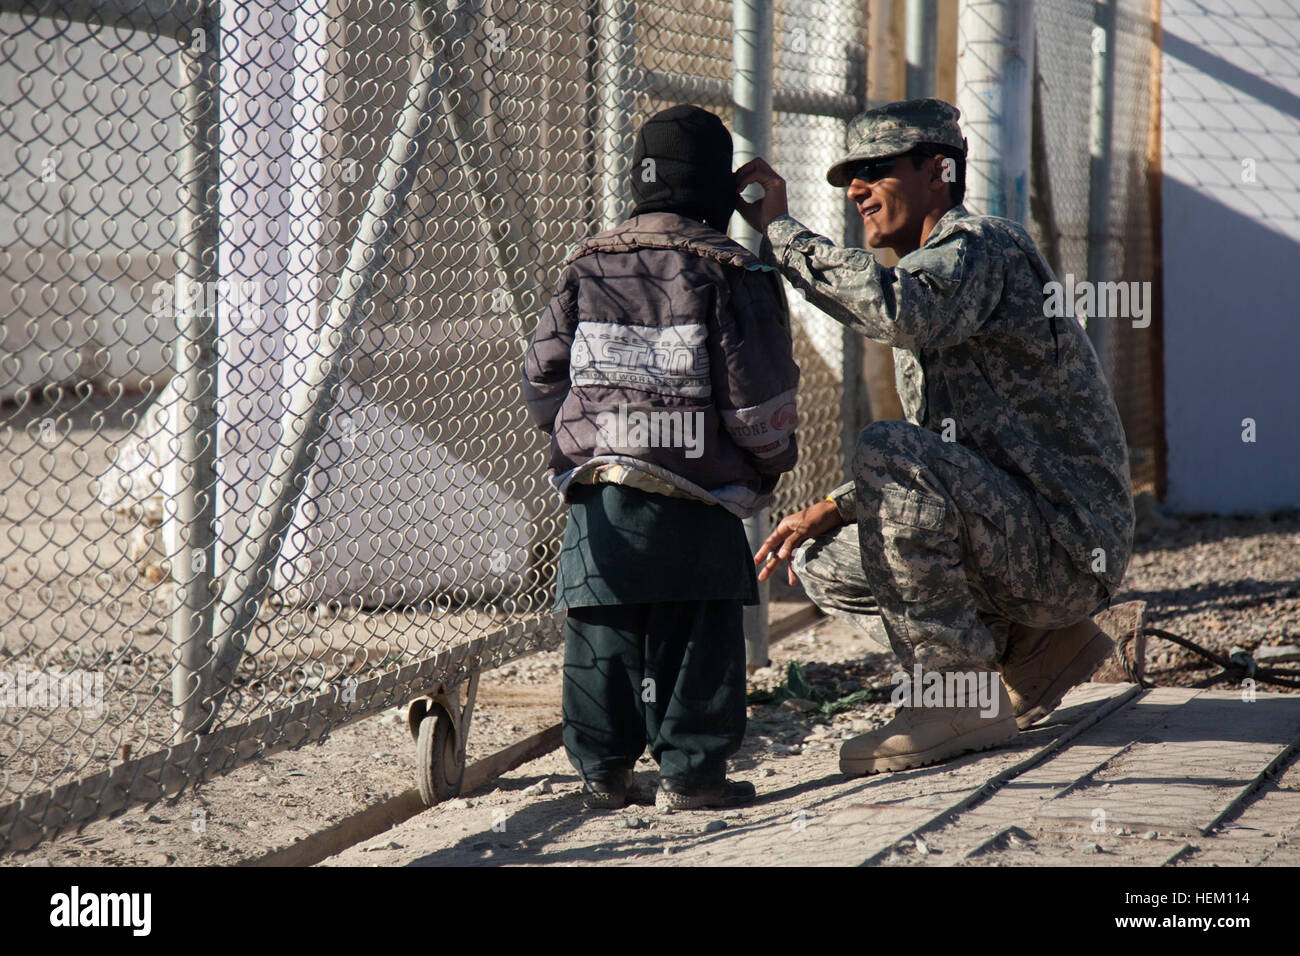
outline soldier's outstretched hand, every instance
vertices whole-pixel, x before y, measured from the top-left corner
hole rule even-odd
[[[755,555],[754,562],[759,571],[757,576],[760,581],[766,581],[782,562],[788,562],[799,545],[805,541],[837,529],[844,523],[834,502],[825,500],[785,517],[763,543]],[[788,564],[788,581],[793,586],[798,583],[792,564]]]
[[[773,219],[788,213],[786,182],[762,157],[756,157],[743,165],[734,173],[737,192],[736,209],[753,228],[761,233]],[[764,195],[753,202],[745,201],[739,194],[751,183],[757,183],[764,189]]]

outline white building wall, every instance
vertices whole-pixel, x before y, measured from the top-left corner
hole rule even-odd
[[[1207,4],[1193,0],[1163,0],[1163,229],[1166,433],[1168,444],[1168,505],[1179,511],[1246,512],[1300,506],[1300,300],[1295,289],[1300,266],[1300,7],[1287,0],[1259,0],[1250,4]]]

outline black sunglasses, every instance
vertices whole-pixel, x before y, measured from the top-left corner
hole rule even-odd
[[[918,148],[903,154],[891,157],[867,161],[850,171],[850,180],[860,180],[869,184],[877,181],[889,175],[895,165],[904,158],[910,156],[919,156],[926,157],[938,155],[934,152]]]

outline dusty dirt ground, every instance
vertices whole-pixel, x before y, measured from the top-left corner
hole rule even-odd
[[[321,745],[285,752],[250,763],[174,799],[130,810],[117,819],[96,821],[77,833],[68,833],[24,853],[0,858],[0,865],[234,865],[283,847],[413,787],[415,752],[403,708],[396,708],[341,728]],[[559,720],[559,703],[550,686],[558,679],[559,660],[553,652],[520,660],[482,678],[466,758],[471,763]]]
[[[431,809],[378,838],[366,841],[327,861],[328,865],[461,864],[627,862],[714,862],[712,844],[721,826],[802,826],[860,787],[837,774],[838,742],[888,720],[889,704],[862,700],[830,718],[819,711],[803,712],[792,702],[751,706],[749,734],[733,765],[733,777],[751,780],[768,799],[763,809],[659,815],[646,806],[613,815],[582,812],[577,777],[560,750],[524,765],[481,792]],[[1,861],[0,865],[228,865],[259,857],[413,786],[414,749],[401,710],[341,728],[326,744],[258,761],[173,800],[97,823]],[[1300,645],[1300,514],[1244,518],[1169,518],[1153,512],[1139,528],[1139,545],[1118,600],[1148,600],[1151,622],[1220,651]],[[773,666],[753,674],[751,690],[770,689],[785,682],[788,662],[800,662],[819,699],[836,699],[878,687],[877,701],[887,700],[893,661],[842,622],[826,621],[772,647]],[[549,652],[515,662],[483,677],[469,745],[469,761],[481,758],[559,720],[560,652]],[[1149,642],[1148,678],[1161,685],[1190,685],[1218,669],[1161,640]],[[653,765],[643,760],[638,779],[648,790],[654,783]],[[924,779],[942,782],[947,771],[937,768]],[[524,792],[545,780],[550,792]]]

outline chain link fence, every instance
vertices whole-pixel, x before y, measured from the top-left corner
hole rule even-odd
[[[559,618],[549,610],[562,507],[543,480],[547,447],[526,422],[518,386],[522,349],[570,248],[627,213],[626,166],[640,120],[671,102],[698,102],[732,122],[732,3],[585,4],[286,0],[3,0],[0,4],[0,162],[3,168],[0,343],[0,850],[22,850],[69,827],[163,798],[261,755],[324,739],[332,729],[559,641]],[[783,0],[773,21],[773,161],[789,178],[792,204],[822,233],[855,241],[843,196],[822,178],[843,144],[845,121],[865,106],[863,5],[840,0]],[[783,481],[773,517],[802,506],[839,481],[861,398],[855,346],[834,322],[792,296],[801,384],[801,465]]]
[[[1156,39],[1149,0],[1115,0],[1101,5],[1090,0],[1055,0],[1035,5],[1037,65],[1035,160],[1032,173],[1037,196],[1030,230],[1061,281],[1123,282],[1136,291],[1127,316],[1095,316],[1089,327],[1102,322],[1106,334],[1094,338],[1127,433],[1133,493],[1150,492],[1161,498],[1164,466],[1163,353],[1154,297],[1159,293],[1157,240],[1152,195],[1158,191],[1159,159],[1151,156],[1151,96],[1152,47]],[[1095,112],[1100,119],[1101,140],[1089,136]],[[1140,294],[1145,315],[1136,315],[1135,296]]]

